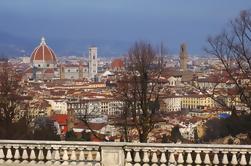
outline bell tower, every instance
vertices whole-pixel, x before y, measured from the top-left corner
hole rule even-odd
[[[188,58],[187,47],[185,43],[183,43],[182,45],[181,43],[180,50],[180,57],[179,55],[180,59],[180,70],[182,71],[186,71],[187,69],[187,64]]]
[[[93,46],[89,48],[89,79],[92,79],[93,80],[97,73],[98,66],[97,55],[97,47]]]

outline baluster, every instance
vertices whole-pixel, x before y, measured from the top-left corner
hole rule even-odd
[[[129,149],[125,149],[126,151],[126,166],[132,166],[131,162],[132,162],[131,150]]]
[[[149,166],[149,160],[150,162],[148,151],[148,149],[142,149],[143,153],[143,159],[142,160],[144,164],[142,165],[145,166]]]
[[[178,153],[178,160],[177,161],[179,166],[183,166],[184,164],[183,150],[179,150],[177,151]]]
[[[43,147],[37,147],[39,148],[38,159],[39,160],[38,164],[44,164],[44,158]]]
[[[232,153],[232,157],[231,164],[233,165],[237,165],[238,163],[236,155],[237,152],[232,150],[231,153]]]
[[[126,166],[132,166],[131,161],[132,163],[132,160],[131,149],[126,149],[128,148],[125,149],[126,153]]]
[[[240,154],[241,152],[241,156],[240,165],[247,165],[246,155],[245,157],[246,153],[246,151],[241,151]]]
[[[68,148],[66,147],[61,148],[63,149],[63,158],[62,156],[63,161],[62,165],[69,165],[69,160],[68,162],[69,158],[68,153]]]
[[[59,150],[59,146],[54,146],[53,148],[54,150],[53,155],[54,165],[60,165],[61,164],[60,159],[61,159],[60,156]]]
[[[210,151],[206,150],[203,150],[204,154],[205,152],[204,164],[207,166],[209,166],[211,163],[209,155]]]
[[[79,157],[79,159],[78,159],[80,163],[85,161],[85,158],[83,150],[85,150],[81,147],[79,147],[80,152]]]
[[[3,151],[3,147],[4,146],[0,145],[0,164],[5,162],[4,161],[5,156]]]
[[[99,147],[95,148],[96,156],[94,161],[96,162],[94,166],[101,166],[100,161],[101,160],[99,148],[97,148]]]
[[[72,165],[76,165],[77,164],[76,159],[77,161],[76,153],[76,149],[77,148],[73,147],[71,149],[71,154],[70,158],[71,162],[70,164]]]
[[[12,163],[12,160],[13,156],[11,150],[11,146],[8,145],[6,146],[7,150],[6,159],[9,159],[5,162],[8,163]]]
[[[193,160],[191,154],[192,150],[186,150],[187,154],[187,159],[186,160],[187,166],[191,166],[193,162]]]
[[[135,162],[134,166],[140,166],[140,164],[138,164],[142,161],[141,160],[139,152],[139,149],[134,149],[135,152],[134,161]]]
[[[52,159],[51,147],[47,146],[46,149],[47,149],[46,160],[47,160],[46,165],[52,165],[52,161],[53,157]]]
[[[153,149],[155,150],[151,150],[153,151],[152,160],[151,158],[152,166],[157,166],[158,160],[156,152],[157,154],[157,150]]]
[[[195,160],[195,164],[198,166],[200,166],[202,162],[200,154],[201,152],[201,150],[195,150],[196,156]]]
[[[92,162],[93,161],[92,148],[88,148],[87,150],[88,150],[87,160],[88,162]]]
[[[228,152],[224,150],[222,151],[223,155],[222,164],[226,165],[229,164],[229,163],[227,155]]]
[[[149,160],[148,149],[144,149],[142,150],[143,152],[143,161],[142,159],[143,163],[149,163],[150,159]]]
[[[14,150],[15,148],[14,161],[16,163],[20,163],[20,156],[21,158],[19,150],[19,146],[13,146]]]
[[[31,164],[35,164],[36,162],[36,156],[34,150],[35,147],[31,145],[30,144],[29,149],[31,149],[30,156],[31,157],[29,157],[31,161],[30,162]]]
[[[170,154],[168,164],[171,165],[176,165],[176,162],[174,154],[174,150],[170,150]]]
[[[28,163],[27,159],[28,159],[27,147],[20,147],[23,149],[22,156],[22,161],[23,159],[22,164],[27,164]]]
[[[88,152],[87,159],[87,164],[85,165],[90,166],[88,165],[92,166],[93,158],[93,153],[92,155],[93,148],[87,148]]]
[[[251,165],[251,152],[249,152],[249,157],[250,155],[249,160],[249,165]]]
[[[99,149],[97,148],[98,149],[94,149],[96,150],[96,154],[95,161],[100,162],[101,159]]]
[[[163,149],[161,150],[159,151],[161,151],[161,155],[160,162],[162,163],[161,166],[165,166],[167,161],[166,154],[165,155],[165,150]]]
[[[217,150],[218,151],[214,151],[214,155],[213,162],[214,165],[218,165],[219,163],[219,159],[218,155],[219,151]]]

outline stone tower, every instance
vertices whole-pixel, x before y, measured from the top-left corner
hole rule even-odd
[[[97,64],[98,61],[97,60],[97,47],[93,46],[94,47],[90,47],[89,50],[89,79],[94,80],[95,77],[97,73],[98,62]]]
[[[181,43],[180,52],[180,70],[182,71],[186,71],[187,69],[187,64],[188,58],[187,47],[185,43],[183,43],[182,45]]]
[[[83,64],[82,60],[80,60],[79,65],[79,79],[83,79]]]
[[[60,64],[60,79],[65,79],[65,74],[64,65],[62,64]]]

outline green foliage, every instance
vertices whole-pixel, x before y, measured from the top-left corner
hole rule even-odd
[[[175,126],[174,127],[171,132],[171,141],[176,143],[177,142],[184,140],[183,139],[183,138],[179,130],[179,126],[177,125]]]
[[[5,125],[3,121],[0,121],[0,139],[9,139],[13,140],[18,139],[31,139],[32,137],[32,133],[28,125],[27,120],[24,116],[23,118],[22,118],[15,122],[10,123],[8,126],[5,126]]]
[[[166,134],[165,133],[162,137],[162,143],[168,143],[168,138]]]
[[[199,143],[200,141],[198,136],[198,132],[196,127],[194,130],[194,143]]]
[[[66,141],[90,141],[91,139],[91,134],[89,131],[88,133],[84,131],[81,133],[81,136],[77,136],[74,132],[75,131],[71,130],[67,132],[65,138]]]
[[[244,134],[250,134],[251,132],[251,116],[249,113],[248,115],[232,116],[226,119],[214,119],[210,120],[205,124],[206,128],[206,133],[203,139],[203,141],[207,142],[210,141],[220,138],[222,138],[229,135],[234,136],[235,136],[241,133]]]
[[[84,130],[81,135],[81,140],[86,141],[91,141],[91,133],[86,133]]]
[[[47,118],[38,118],[36,121],[36,123],[34,129],[34,133],[32,135],[32,139],[35,140],[60,140],[60,136],[58,135],[57,134],[56,128],[55,127],[53,121],[52,121]]]
[[[67,132],[66,131],[65,140],[68,141],[77,141],[77,137],[74,132],[75,131],[71,130]]]

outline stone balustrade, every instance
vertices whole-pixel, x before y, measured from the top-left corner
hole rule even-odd
[[[181,166],[204,165],[251,165],[251,145],[226,145],[204,144],[140,144],[132,145],[134,144],[129,144],[124,146],[126,156],[125,160],[126,166],[141,166],[139,165],[148,166],[154,166],[179,165]]]
[[[100,143],[94,142],[50,141],[31,141],[9,140],[0,140],[0,165],[8,166],[35,165],[68,165],[91,166],[147,166],[186,165],[186,166],[199,165],[251,165],[251,145],[226,145],[204,144],[164,144],[142,143],[118,143],[108,142]]]

